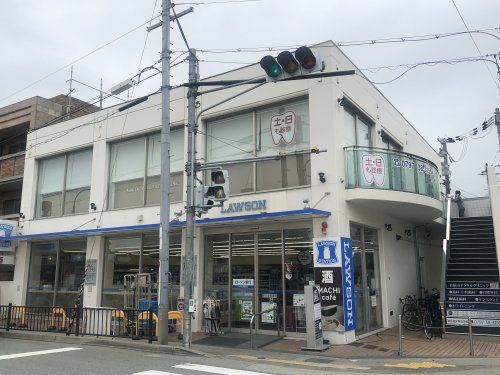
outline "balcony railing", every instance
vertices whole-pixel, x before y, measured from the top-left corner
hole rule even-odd
[[[9,179],[13,177],[18,177],[16,176],[22,177],[24,172],[25,156],[25,151],[17,153],[8,155],[0,157],[0,180]]]
[[[437,167],[430,161],[415,155],[391,150],[366,147],[353,147],[345,147],[346,163],[346,188],[367,188],[400,191],[415,193],[435,198],[440,200],[440,194],[439,173]]]

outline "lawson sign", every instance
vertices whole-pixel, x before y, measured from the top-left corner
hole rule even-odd
[[[329,327],[328,322],[336,319],[340,324],[334,330],[343,330],[347,331],[355,329],[356,316],[355,311],[354,288],[353,262],[352,249],[352,239],[345,237],[331,237],[329,238],[315,238],[313,241],[313,250],[315,273],[315,280],[316,284],[320,285],[322,296],[322,309],[325,313],[323,317],[325,327]],[[334,311],[332,316],[327,315],[327,310]]]
[[[13,251],[13,247],[12,240],[9,239],[11,236],[16,234],[17,230],[17,223],[13,221],[7,220],[0,220],[0,251],[4,252]]]

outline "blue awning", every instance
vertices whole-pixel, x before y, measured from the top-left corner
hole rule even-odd
[[[226,217],[206,218],[196,220],[196,224],[206,226],[219,223],[229,223],[249,221],[256,221],[290,217],[297,218],[327,217],[332,214],[327,211],[310,208],[305,208],[307,209],[271,212],[266,212],[254,214],[230,216]],[[89,229],[65,231],[40,233],[10,236],[9,239],[19,240],[34,239],[39,239],[70,236],[80,236],[113,233],[136,231],[158,230],[160,226],[159,222],[154,224],[146,224],[127,226],[110,227]],[[174,220],[169,223],[172,228],[180,228],[185,226],[187,222]]]

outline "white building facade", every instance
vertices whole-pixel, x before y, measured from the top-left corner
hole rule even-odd
[[[249,315],[277,305],[281,318],[280,329],[290,336],[300,336],[306,333],[304,310],[301,300],[304,286],[315,279],[312,258],[313,239],[339,236],[352,238],[356,312],[356,329],[345,332],[335,324],[324,324],[325,336],[336,343],[350,343],[358,337],[396,324],[400,308],[399,297],[417,293],[418,287],[434,288],[440,286],[442,211],[438,154],[373,85],[359,75],[267,84],[202,114],[196,155],[200,162],[216,162],[231,175],[231,197],[222,208],[214,208],[197,220],[195,247],[195,297],[200,302],[209,295],[220,301],[222,329],[228,331],[249,330]],[[14,279],[0,282],[0,304],[10,303],[35,306],[72,306],[82,280],[86,263],[91,265],[84,291],[84,306],[122,307],[124,274],[157,271],[159,242],[160,158],[161,96],[156,95],[123,113],[116,107],[37,130],[28,135],[19,233],[16,239]],[[181,273],[185,214],[175,215],[185,210],[185,165],[187,108],[186,89],[178,88],[171,92],[171,202],[170,269],[172,280],[171,306],[175,309],[177,298],[183,295]],[[354,69],[349,59],[329,42],[315,48],[325,60],[327,71]],[[239,87],[200,96],[198,112],[246,88]],[[263,76],[259,65],[252,65],[210,79],[241,79]],[[276,321],[257,321],[260,332],[276,331]],[[195,330],[204,330],[201,308],[193,322]],[[282,154],[277,160],[247,161],[243,159]],[[271,130],[278,120],[286,124],[279,136]],[[314,147],[327,152],[310,153]]]

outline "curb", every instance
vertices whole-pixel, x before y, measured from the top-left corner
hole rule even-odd
[[[67,336],[63,334],[56,334],[43,332],[39,333],[33,332],[9,331],[0,331],[0,338],[20,339],[36,341],[52,342],[68,344],[99,346],[103,346],[127,349],[136,349],[145,351],[185,355],[210,356],[209,354],[196,349],[186,348],[176,345],[160,345],[156,343],[151,344],[143,342],[133,341],[129,339],[102,337],[77,336]]]

